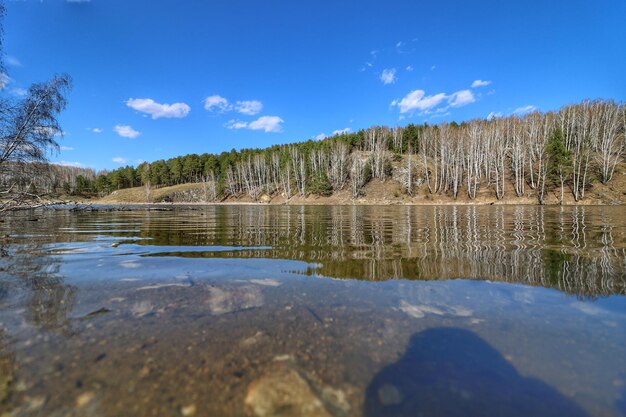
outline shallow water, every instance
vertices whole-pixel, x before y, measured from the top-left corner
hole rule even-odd
[[[18,416],[201,416],[307,415],[315,416],[626,416],[626,218],[623,207],[447,206],[443,207],[367,206],[219,206],[184,208],[86,211],[52,210],[6,214],[0,226],[0,412]]]

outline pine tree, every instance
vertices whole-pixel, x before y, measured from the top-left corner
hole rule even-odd
[[[563,204],[564,184],[566,177],[572,172],[572,159],[571,152],[567,150],[563,133],[560,128],[556,128],[549,137],[546,146],[546,151],[548,159],[548,175],[550,179],[555,185],[559,182],[561,191],[560,196],[560,203]]]

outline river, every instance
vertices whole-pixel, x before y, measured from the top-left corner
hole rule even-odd
[[[417,416],[626,416],[626,219],[624,207],[461,206],[160,206],[154,207],[39,210],[5,214],[0,223],[0,414],[17,416]]]

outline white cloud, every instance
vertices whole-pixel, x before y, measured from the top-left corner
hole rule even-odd
[[[372,67],[374,65],[370,62],[365,62],[364,66],[360,67],[359,70],[361,72],[363,72],[367,70],[367,69]]]
[[[328,136],[324,133],[321,133],[315,136],[315,140],[318,140],[319,141],[324,139]]]
[[[407,43],[403,41],[398,41],[395,45],[396,52],[399,54],[406,54],[411,53],[415,50],[408,50],[404,48],[407,46]],[[412,42],[414,41],[416,40],[412,40]]]
[[[218,95],[214,95],[207,97],[204,101],[204,106],[205,110],[213,112],[215,111],[220,112],[226,112],[232,110],[232,106],[227,99]]]
[[[451,107],[461,107],[472,103],[476,101],[473,94],[470,90],[461,90],[456,92],[449,96],[448,101]]]
[[[9,87],[9,85],[14,84],[15,80],[10,77],[5,73],[0,73],[0,91],[3,91]],[[8,91],[8,93],[18,97],[22,97],[26,96],[29,92],[25,89],[20,87],[11,87]]]
[[[424,90],[413,90],[400,100],[396,99],[390,104],[393,106],[397,106],[401,113],[409,113],[416,110],[423,111],[431,109],[437,106],[446,99],[446,94],[442,93],[430,96],[426,96]]]
[[[71,167],[80,168],[85,168],[87,167],[83,164],[79,162],[63,161],[57,161],[59,162],[54,162],[54,164],[61,166]]]
[[[494,111],[490,112],[486,118],[488,120],[490,120],[497,117],[501,117],[502,115],[502,113],[500,112],[492,112]]]
[[[103,129],[99,128],[93,128],[89,130],[93,131],[91,132],[98,134],[103,132]]]
[[[75,149],[73,147],[65,146],[60,146],[60,150],[63,151],[71,151]]]
[[[430,69],[432,71],[434,71],[437,67],[434,65],[432,65]]]
[[[241,129],[246,128],[248,127],[248,123],[243,121],[237,120],[229,120],[225,125],[227,128],[232,129]]]
[[[8,66],[21,67],[22,65],[22,63],[16,57],[9,55],[7,55],[5,60]]]
[[[12,79],[5,73],[0,73],[0,91],[5,89],[12,81]]]
[[[277,116],[263,116],[248,124],[248,128],[252,130],[263,130],[267,133],[268,132],[281,132],[282,128],[281,123],[285,122],[283,119]]]
[[[411,114],[416,111],[420,111],[420,115],[425,115],[434,112],[441,114],[446,112],[451,107],[461,107],[476,101],[473,93],[469,90],[460,90],[449,95],[442,93],[427,96],[424,90],[413,90],[407,94],[403,99],[396,99],[391,102],[391,106],[397,106],[401,114],[407,113]],[[438,106],[447,101],[447,106],[438,107]]]
[[[487,81],[478,79],[474,81],[473,82],[471,86],[473,88],[482,87],[490,85],[493,82],[489,81]]]
[[[536,107],[533,105],[527,105],[515,109],[513,112],[513,114],[520,115],[528,113],[536,110]]]
[[[165,118],[185,118],[191,109],[190,106],[185,103],[161,104],[156,102],[152,99],[147,98],[143,99],[132,99],[132,98],[126,101],[127,106],[144,113],[152,115],[152,119]]]
[[[262,102],[255,100],[246,100],[236,101],[234,104],[229,102],[227,99],[219,95],[212,95],[204,99],[204,106],[205,110],[212,112],[225,113],[233,110],[241,114],[250,115],[255,115],[261,112],[263,108]]]
[[[335,135],[341,135],[348,134],[351,130],[351,128],[347,127],[343,129],[334,130],[332,134]]]
[[[410,65],[406,67],[406,71],[411,72],[415,69]]]
[[[263,105],[260,101],[254,100],[249,100],[245,101],[237,101],[235,105],[235,110],[242,114],[251,115],[255,115],[259,113],[262,109]]]
[[[282,127],[281,125],[284,121],[283,119],[277,116],[261,116],[256,120],[248,123],[243,121],[237,120],[231,120],[227,122],[225,126],[230,129],[238,129],[261,130],[265,131],[267,133],[272,132],[276,133],[282,131]]]
[[[122,165],[127,163],[127,159],[126,159],[122,157],[114,157],[113,159],[112,157],[112,162],[119,164],[123,164]]]
[[[25,97],[28,93],[28,91],[26,89],[18,87],[13,87],[15,88],[11,88],[9,92],[13,95],[19,97]]]
[[[131,126],[127,125],[115,125],[114,130],[119,136],[132,139],[135,138],[140,135],[140,132],[133,129]]]
[[[383,83],[385,85],[391,84],[396,82],[397,78],[396,77],[396,71],[395,67],[390,69],[384,69],[380,75],[380,79]]]

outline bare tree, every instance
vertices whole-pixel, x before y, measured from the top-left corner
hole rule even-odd
[[[327,176],[332,186],[333,190],[342,190],[348,177],[349,153],[347,145],[343,142],[337,141],[333,143],[333,144],[330,150],[329,164],[327,166]]]
[[[48,82],[34,84],[29,88],[27,96],[23,99],[16,102],[5,100],[0,101],[0,176],[12,175],[12,182],[6,189],[0,190],[4,197],[11,196],[10,201],[14,202],[19,201],[23,197],[31,198],[33,193],[20,192],[16,194],[16,186],[18,182],[30,181],[27,189],[31,188],[37,175],[34,171],[46,166],[40,164],[48,161],[49,154],[59,148],[55,136],[63,134],[56,117],[66,106],[67,102],[65,96],[71,87],[71,81],[68,75],[58,75]]]
[[[361,193],[362,188],[365,184],[366,180],[366,171],[367,161],[359,157],[357,153],[352,153],[352,160],[350,174],[352,194],[353,198],[357,198]]]
[[[508,137],[505,133],[506,125],[504,119],[498,118],[490,122],[491,132],[492,138],[491,142],[492,146],[493,164],[493,168],[495,179],[496,199],[503,199],[505,191],[505,163],[509,147]]]
[[[545,199],[545,191],[548,168],[548,157],[546,154],[546,146],[549,135],[554,131],[556,123],[554,113],[548,113],[543,116],[541,130],[535,139],[532,140],[532,145],[533,153],[537,161],[537,172],[538,190],[537,194],[539,203],[544,205]]]
[[[412,152],[412,144],[409,144],[408,150],[408,154],[406,159],[407,161],[407,175],[406,188],[407,194],[411,195],[412,197],[413,193],[413,183],[412,160],[413,157]]]
[[[49,152],[59,148],[54,136],[63,133],[57,121],[57,115],[65,108],[67,103],[65,95],[71,87],[71,81],[68,75],[60,75],[45,83],[38,83],[31,86],[26,97],[15,104],[3,102],[0,111],[0,166],[8,162],[45,162]]]
[[[522,121],[516,117],[510,117],[507,124],[508,135],[511,139],[511,153],[510,157],[511,161],[511,168],[515,181],[515,187],[516,195],[519,197],[524,195],[525,177],[525,163],[527,147],[524,142],[523,127]]]
[[[293,175],[297,190],[301,196],[306,196],[306,169],[304,156],[301,153],[296,147],[291,147],[290,150],[291,161],[293,170]]]
[[[591,136],[596,121],[589,101],[583,101],[582,104],[566,106],[559,111],[559,124],[565,136],[565,141],[566,147],[572,154],[572,191],[575,201],[578,201],[584,197],[585,186],[591,151]]]
[[[367,129],[366,134],[366,139],[367,149],[371,154],[371,160],[372,176],[381,180],[385,180],[386,174],[385,170],[388,159],[388,140],[390,132],[388,128],[384,127],[374,127]]]
[[[467,183],[467,189],[468,195],[472,200],[476,197],[479,181],[481,177],[481,160],[483,156],[483,139],[481,121],[474,120],[468,123],[467,127],[463,132],[465,146],[465,175]]]
[[[597,138],[597,149],[602,183],[607,184],[613,176],[614,170],[622,154],[623,148],[623,139],[620,135],[620,118],[624,110],[624,107],[620,110],[619,106],[613,101],[594,103],[597,109],[599,121],[599,130]],[[621,132],[622,136],[625,132]]]
[[[403,128],[399,127],[394,127],[392,130],[392,143],[393,149],[401,154],[402,154],[403,148]]]
[[[209,170],[207,174],[202,176],[203,187],[204,193],[204,198],[205,202],[211,201],[215,201],[217,198],[217,193],[215,175],[213,170]]]
[[[438,147],[437,143],[439,136],[439,130],[429,126],[424,132],[422,136],[422,139],[419,144],[420,148],[419,151],[422,156],[423,167],[425,174],[426,181],[430,194],[437,192],[438,178],[437,180],[438,170],[437,164],[438,160],[436,154]],[[428,162],[430,158],[433,161],[434,167],[432,172],[434,176],[434,187],[431,183],[431,171]]]

